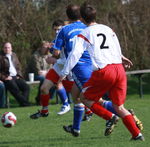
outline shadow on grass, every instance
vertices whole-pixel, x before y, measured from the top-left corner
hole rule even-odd
[[[103,137],[99,138],[101,137],[84,138],[80,138],[72,137],[74,138],[69,138],[69,139],[68,141],[68,137],[63,137],[59,138],[59,137],[57,138],[49,138],[45,139],[47,138],[43,139],[25,140],[19,141],[21,140],[9,141],[4,141],[0,142],[0,146],[2,147],[2,145],[6,145],[4,146],[7,147],[7,145],[14,145],[14,147],[15,147],[15,145],[27,144],[26,147],[32,147],[32,146],[37,144],[38,142],[40,147],[41,144],[42,146],[42,142],[47,144],[51,146],[56,146],[56,141],[58,146],[59,143],[61,147],[61,144],[66,143],[70,144],[71,146],[72,140],[74,144],[79,145],[83,144],[85,145],[89,145],[89,142],[83,142],[83,139],[87,140],[88,138],[88,140],[103,139]],[[75,140],[79,139],[78,140],[78,141]]]

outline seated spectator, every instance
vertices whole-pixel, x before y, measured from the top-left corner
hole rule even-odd
[[[5,108],[6,104],[5,106],[6,102],[5,90],[5,86],[4,83],[0,80],[0,108]]]
[[[30,104],[28,100],[29,96],[29,87],[23,78],[21,71],[21,66],[17,56],[13,51],[12,53],[12,47],[11,43],[8,42],[4,44],[3,49],[1,53],[2,57],[0,69],[1,80],[4,82],[6,88],[15,98],[18,102],[20,106],[29,106]]]
[[[39,80],[40,82],[38,93],[35,99],[37,104],[40,104],[40,88],[45,78],[47,72],[51,67],[52,65],[47,63],[46,60],[47,57],[52,55],[49,52],[50,43],[47,41],[43,41],[40,46],[32,55],[29,62],[28,67],[28,73],[34,73],[34,80]],[[52,94],[54,91],[52,88],[51,90]]]

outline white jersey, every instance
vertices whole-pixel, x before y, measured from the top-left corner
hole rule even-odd
[[[64,49],[63,48],[60,52],[60,57],[61,58],[57,59],[57,64],[61,65],[59,66],[64,66],[65,62],[66,62],[66,58],[64,53]]]
[[[100,69],[104,68],[106,65],[111,64],[118,64],[122,63],[122,58],[121,60],[122,55],[120,45],[118,39],[116,35],[112,29],[105,25],[100,24],[96,24],[86,28],[75,38],[74,43],[73,49],[68,58],[65,65],[63,70],[61,74],[63,76],[68,74],[76,64],[85,50],[88,50],[89,53],[92,61],[93,66],[93,70]]]
[[[64,54],[64,49],[62,49],[60,53],[60,58],[58,59],[57,60],[55,64],[54,64],[52,68],[53,68],[60,77],[61,73],[61,72],[64,67],[66,60],[66,58]],[[72,72],[70,72],[67,77],[67,78],[69,81],[73,81],[72,74]]]
[[[60,53],[60,58],[58,59],[57,60],[55,64],[54,64],[52,68],[56,71],[59,76],[60,76],[60,74],[63,68],[66,61],[66,59],[64,55],[64,51],[62,49]]]

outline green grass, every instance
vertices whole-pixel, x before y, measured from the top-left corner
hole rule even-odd
[[[29,115],[35,112],[41,107],[37,106],[28,107],[24,108],[16,107],[15,101],[11,100],[14,104],[11,105],[11,108],[7,109],[1,109],[1,114],[7,111],[10,111],[16,114],[17,118],[17,123],[14,127],[10,128],[5,128],[0,124],[0,147],[53,147],[51,146],[60,147],[78,147],[76,146],[85,147],[143,147],[150,147],[150,119],[149,115],[150,109],[150,98],[149,81],[150,77],[144,77],[143,82],[144,80],[144,99],[139,98],[137,87],[137,80],[129,76],[129,84],[127,100],[125,106],[128,108],[133,108],[138,116],[142,121],[144,125],[143,133],[146,140],[145,142],[137,141],[129,141],[131,136],[124,126],[123,127],[122,121],[119,121],[118,125],[115,129],[111,136],[107,137],[104,136],[105,121],[95,115],[90,122],[83,122],[81,128],[81,134],[77,139],[69,134],[64,132],[62,128],[63,125],[68,125],[72,123],[73,113],[72,111],[62,116],[57,116],[57,112],[59,111],[61,106],[60,104],[54,105],[55,100],[51,100],[53,105],[49,105],[50,113],[49,117],[45,118],[41,118],[37,120],[30,120]],[[31,98],[32,103],[34,103],[34,99],[35,95],[34,94],[35,91],[33,87]]]

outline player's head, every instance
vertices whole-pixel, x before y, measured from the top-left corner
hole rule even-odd
[[[86,23],[88,24],[92,22],[95,22],[96,18],[96,10],[93,6],[89,5],[91,4],[83,3],[80,8],[80,12],[81,16],[85,22]]]
[[[77,5],[71,4],[67,6],[66,13],[68,17],[71,21],[75,21],[80,19],[80,7]]]
[[[63,21],[59,19],[58,19],[54,21],[52,25],[52,28],[55,32],[57,34],[64,24],[64,21]]]

